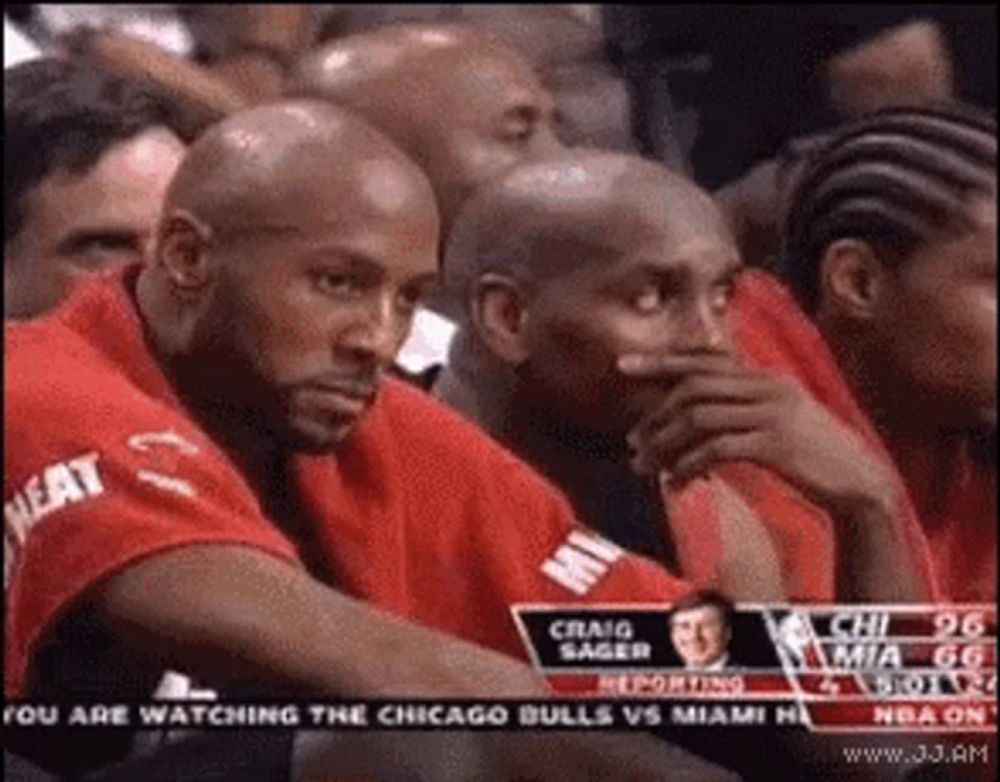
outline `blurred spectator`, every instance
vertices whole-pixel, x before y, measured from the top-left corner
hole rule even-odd
[[[558,132],[564,143],[573,146],[588,146],[629,151],[635,150],[626,85],[607,58],[599,4],[389,4],[377,5],[337,4],[323,6],[320,39],[326,41],[387,26],[418,23],[447,22],[471,24],[494,35],[516,50],[536,72],[546,88],[554,97],[560,118]]]
[[[996,6],[944,5],[814,5],[789,13],[788,7],[776,5],[668,6],[605,5],[605,25],[613,48],[632,88],[637,132],[644,153],[670,161],[679,151],[700,183],[714,189],[744,172],[757,160],[773,156],[786,140],[834,126],[846,111],[855,113],[894,94],[915,100],[914,86],[930,100],[951,90],[952,72],[956,98],[995,108],[996,100]]]
[[[553,133],[554,106],[551,98],[529,66],[514,50],[492,37],[462,25],[415,25],[385,28],[335,41],[306,56],[297,66],[290,91],[295,94],[326,99],[356,111],[397,142],[427,173],[436,191],[446,230],[462,203],[476,187],[520,161],[559,149]]]
[[[981,451],[976,442],[996,440],[996,124],[993,116],[969,110],[899,109],[876,114],[845,128],[811,159],[792,195],[783,238],[783,269],[807,309],[812,314],[900,466],[929,537],[945,596],[956,601],[990,601],[996,597],[996,462],[993,450]]]
[[[84,65],[44,58],[5,70],[4,123],[4,246],[5,316],[20,318],[40,314],[62,300],[80,276],[113,263],[142,257],[152,232],[166,187],[184,152],[184,143],[173,130],[175,118],[172,110],[134,85]]]

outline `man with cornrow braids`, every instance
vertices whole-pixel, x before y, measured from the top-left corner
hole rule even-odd
[[[996,594],[996,340],[996,121],[990,114],[957,109],[899,109],[873,115],[845,128],[812,158],[791,200],[783,235],[783,264],[787,278],[816,323],[900,469],[921,517],[944,596],[957,601],[993,601]]]

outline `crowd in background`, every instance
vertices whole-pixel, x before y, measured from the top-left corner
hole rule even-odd
[[[9,696],[190,695],[202,687],[223,691],[387,694],[543,696],[506,613],[513,602],[670,602],[706,588],[737,602],[995,602],[996,590],[996,6],[977,5],[759,6],[425,5],[22,5],[5,8],[4,196],[6,689]],[[505,778],[578,762],[589,774],[633,762],[637,776],[669,763],[675,778],[727,779],[720,764],[755,779],[761,758],[638,742],[522,752],[471,743],[410,750],[428,778]],[[307,754],[296,744],[291,774],[304,780],[330,761],[342,773],[396,779],[397,763],[373,737],[362,751],[334,743]],[[45,771],[25,767],[26,780],[99,771],[129,753],[115,740],[81,743]],[[321,630],[289,653],[288,635],[325,624],[357,627],[349,640]],[[782,745],[768,761],[805,771],[803,752]],[[30,741],[14,749],[37,764],[52,749]],[[163,774],[185,774],[148,748]]]

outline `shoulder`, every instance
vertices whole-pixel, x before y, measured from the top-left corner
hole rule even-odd
[[[102,411],[115,412],[117,417],[128,414],[143,403],[144,396],[128,377],[125,371],[108,360],[93,344],[58,320],[45,320],[5,326],[5,377],[4,394],[8,426],[17,424],[23,419],[31,419],[40,424],[48,420],[54,425],[62,425],[73,420],[82,420]]]
[[[386,424],[408,474],[422,474],[447,475],[454,490],[460,490],[463,483],[473,490],[485,491],[490,486],[518,496],[537,497],[551,497],[557,493],[539,474],[474,424],[426,393],[400,381],[387,381],[382,401]]]
[[[4,386],[6,479],[16,482],[36,473],[42,466],[84,453],[100,453],[105,460],[117,455],[126,462],[134,447],[128,444],[136,437],[167,431],[175,432],[186,440],[201,439],[200,434],[187,418],[141,388],[129,375],[126,367],[119,366],[83,336],[56,320],[44,320],[7,327],[5,333],[5,382]]]

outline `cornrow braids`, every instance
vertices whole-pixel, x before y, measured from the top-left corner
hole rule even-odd
[[[819,296],[819,266],[826,247],[838,238],[855,237],[876,245],[890,263],[901,263],[919,247],[944,231],[958,233],[970,227],[969,201],[974,195],[996,193],[996,121],[993,115],[970,108],[956,107],[943,109],[899,108],[873,114],[841,129],[820,149],[813,151],[792,195],[782,232],[782,271],[808,310],[815,310]]]

